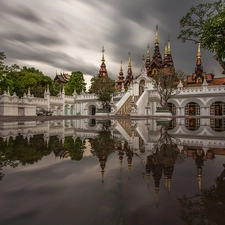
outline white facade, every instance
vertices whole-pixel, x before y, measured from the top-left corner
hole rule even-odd
[[[71,96],[66,96],[64,90],[57,96],[51,96],[49,90],[45,90],[44,98],[37,98],[30,94],[29,89],[27,94],[20,98],[15,94],[11,95],[7,92],[0,96],[0,116],[34,116],[39,109],[50,109],[53,113],[53,115],[95,115],[96,109],[101,108],[101,104],[93,94],[88,94],[83,92],[78,96],[76,92]],[[151,77],[148,77],[145,67],[143,65],[140,76],[136,79],[133,80],[133,82],[125,92],[123,87],[122,91],[112,98],[111,103],[111,111],[110,115],[120,115],[143,116],[158,116],[155,109],[159,106],[159,96],[153,86]],[[225,116],[225,85],[209,86],[205,80],[200,87],[184,88],[181,82],[178,87],[180,91],[177,95],[173,96],[169,101],[173,107],[173,114],[178,116],[186,116],[190,115],[187,108],[190,103],[195,105],[195,116],[212,116],[216,115],[221,116]],[[215,109],[215,103],[220,105],[219,113]]]

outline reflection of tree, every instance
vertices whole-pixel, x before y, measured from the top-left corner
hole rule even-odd
[[[181,198],[178,199],[180,203],[182,208],[181,217],[187,224],[202,224],[206,225],[210,224],[223,225],[225,220],[225,190],[225,164],[223,164],[224,169],[220,175],[215,179],[215,183],[208,188],[202,189],[201,194],[197,194],[189,197],[185,195]]]
[[[65,138],[64,147],[67,149],[72,160],[76,160],[78,161],[82,159],[83,158],[83,154],[85,147],[85,139],[83,142],[79,137],[74,141],[72,137],[67,137]]]
[[[160,134],[160,136],[156,144],[155,145],[155,153],[153,154],[154,158],[154,161],[159,162],[163,164],[175,164],[175,162],[180,163],[183,161],[184,161],[184,155],[179,153],[177,146],[178,146],[178,142],[173,136],[168,133],[169,126],[161,126],[159,130]]]
[[[51,150],[47,148],[47,147],[44,142],[43,135],[37,135],[32,138],[31,138],[29,142],[21,136],[17,136],[15,140],[9,139],[7,143],[2,140],[0,140],[0,168],[2,168],[8,166],[14,168],[20,164],[22,165],[31,164],[32,164],[40,160],[42,157],[50,154]],[[4,176],[1,172],[0,174],[0,180]]]

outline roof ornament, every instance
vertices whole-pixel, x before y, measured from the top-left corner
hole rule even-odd
[[[104,54],[105,50],[104,51],[104,46],[102,46],[102,62],[106,61],[105,60],[104,58]]]
[[[168,41],[167,50],[167,54],[171,54],[170,40],[169,34],[168,36]]]
[[[147,48],[147,52],[146,59],[150,59],[150,48],[148,43]]]
[[[122,59],[121,61],[120,72],[122,73],[123,72],[122,65]]]
[[[200,42],[198,42],[198,47],[197,58],[200,59],[201,57],[200,44]]]
[[[158,46],[159,45],[158,36],[158,25],[156,25],[156,38],[155,45]]]
[[[164,56],[167,56],[168,52],[168,43],[165,44]]]
[[[130,52],[128,52],[128,68],[129,68],[133,67],[131,65]]]

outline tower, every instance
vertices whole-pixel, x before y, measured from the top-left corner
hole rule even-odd
[[[155,73],[162,68],[162,58],[160,53],[158,37],[158,24],[156,27],[156,33],[155,44],[154,53],[152,57],[152,60],[149,65],[148,69],[148,73],[147,73],[150,77],[154,76]]]
[[[99,72],[99,77],[106,77],[104,76],[108,77],[108,75],[105,63],[104,53],[105,51],[103,46],[102,48],[102,60],[100,61],[102,61]]]
[[[121,91],[122,86],[124,83],[124,79],[122,65],[122,60],[121,63],[120,70],[117,82],[117,90],[120,91]]]

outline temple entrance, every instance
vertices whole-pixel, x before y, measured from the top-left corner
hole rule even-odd
[[[185,115],[188,116],[199,116],[200,114],[200,107],[198,103],[192,102],[190,103],[188,103],[185,107]],[[197,130],[200,126],[200,119],[198,118],[185,118],[185,127],[189,130]]]

